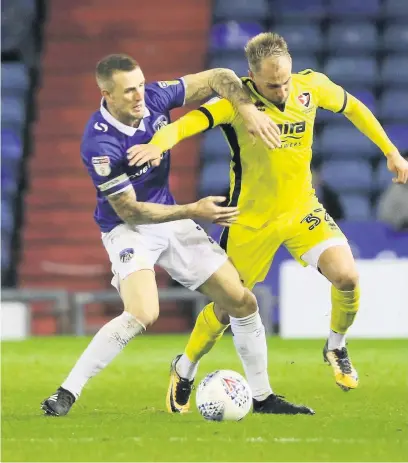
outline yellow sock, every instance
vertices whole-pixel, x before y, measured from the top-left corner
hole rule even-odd
[[[228,325],[221,324],[214,313],[214,303],[210,303],[204,307],[198,316],[193,330],[185,350],[185,353],[191,362],[197,362],[207,353],[208,353],[215,344],[222,336]]]
[[[350,326],[353,324],[355,317],[359,308],[360,294],[360,289],[358,285],[353,291],[340,291],[332,285],[331,292],[332,309],[331,314],[331,330],[337,333],[345,334]]]

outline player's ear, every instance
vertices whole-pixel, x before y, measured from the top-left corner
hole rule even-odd
[[[109,102],[111,99],[111,95],[109,91],[105,89],[102,89],[101,92],[102,95],[105,100]]]
[[[254,79],[254,75],[252,71],[250,70],[248,70],[248,74],[252,81]]]

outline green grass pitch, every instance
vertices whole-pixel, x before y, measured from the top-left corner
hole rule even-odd
[[[353,361],[360,374],[360,388],[346,394],[335,385],[331,369],[322,362],[323,341],[285,341],[278,338],[269,338],[269,372],[275,391],[294,401],[305,403],[315,409],[316,416],[262,416],[249,414],[242,422],[213,423],[202,419],[193,405],[192,412],[186,415],[170,415],[165,410],[169,363],[175,354],[182,352],[187,336],[152,336],[144,335],[134,340],[108,368],[90,382],[68,416],[60,418],[43,417],[39,407],[42,399],[54,392],[87,344],[89,338],[39,338],[21,342],[3,342],[2,347],[2,461],[72,461],[377,461],[408,461],[408,396],[407,392],[408,340],[352,340],[349,345]],[[201,363],[198,380],[214,369],[225,368],[243,372],[230,336],[226,336]]]

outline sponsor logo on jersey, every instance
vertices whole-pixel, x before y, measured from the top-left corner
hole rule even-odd
[[[177,80],[171,80],[169,81],[159,81],[158,84],[161,88],[166,88],[170,86],[178,85],[180,82]]]
[[[161,115],[154,121],[153,126],[154,131],[156,132],[167,125],[168,123],[166,116],[162,115]]]
[[[97,122],[94,124],[94,128],[99,131],[106,132],[108,131],[108,125],[104,123],[101,123]]]
[[[125,248],[127,249],[123,249],[120,253],[119,255],[121,263],[126,263],[130,261],[134,256],[134,249],[132,248]]]
[[[111,173],[110,160],[108,156],[99,156],[97,157],[92,157],[91,161],[92,161],[93,166],[96,173],[101,176],[107,176]]]
[[[277,124],[280,130],[282,139],[292,138],[293,139],[301,139],[303,136],[303,134],[306,130],[306,122],[304,121],[299,121],[301,122],[296,122],[292,123],[286,122],[282,124]]]
[[[310,106],[311,100],[311,94],[308,92],[303,92],[298,96],[298,100],[303,106],[307,108]]]

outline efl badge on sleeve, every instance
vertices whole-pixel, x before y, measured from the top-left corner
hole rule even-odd
[[[308,92],[304,92],[298,96],[298,99],[301,104],[307,108],[310,106],[311,98],[311,94]]]
[[[110,160],[108,156],[100,156],[96,157],[92,157],[92,162],[94,169],[98,175],[103,176],[107,176],[111,173]]]
[[[170,81],[159,81],[158,84],[161,88],[166,88],[170,86],[177,85],[181,82],[177,80],[172,80]]]

